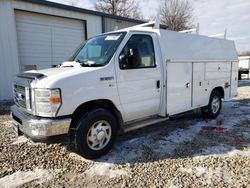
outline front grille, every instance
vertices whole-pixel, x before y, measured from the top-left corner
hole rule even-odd
[[[25,87],[20,85],[15,84],[13,90],[14,88],[14,101],[17,106],[21,107],[26,109],[27,107],[27,103],[26,105],[27,97],[29,97],[25,95],[27,94]]]

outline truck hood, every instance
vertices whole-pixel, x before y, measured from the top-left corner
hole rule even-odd
[[[58,66],[58,67],[46,69],[36,70],[27,71],[24,73],[33,73],[42,74],[46,77],[48,76],[52,76],[57,75],[57,76],[61,74],[70,73],[68,74],[73,73],[79,71],[79,70],[84,71],[88,71],[94,68],[92,67],[82,67],[79,63],[75,62],[63,62],[62,65]]]
[[[58,80],[67,78],[81,74],[94,71],[101,68],[102,67],[82,67],[79,63],[71,62],[64,62],[61,66],[54,68],[45,69],[39,70],[35,70],[27,71],[23,73],[18,77],[25,77],[30,75],[34,75],[34,79],[36,79],[38,78],[38,81],[35,87],[40,88],[46,88],[50,82]],[[39,79],[38,77],[35,76],[38,75],[39,75]]]

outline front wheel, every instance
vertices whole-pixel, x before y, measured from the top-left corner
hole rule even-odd
[[[95,109],[83,114],[77,121],[76,130],[74,136],[74,141],[75,147],[78,153],[84,157],[88,159],[94,159],[106,154],[110,150],[114,143],[117,135],[118,128],[116,119],[110,111],[100,108],[99,109]]]
[[[208,106],[202,108],[202,114],[204,118],[214,119],[215,118],[219,115],[221,109],[222,103],[221,97],[220,93],[216,90],[215,90],[213,91],[212,91],[209,102]]]

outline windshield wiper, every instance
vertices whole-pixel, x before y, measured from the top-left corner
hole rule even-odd
[[[100,67],[104,65],[99,64],[88,64],[84,63],[82,64],[81,65],[81,66],[86,67]]]
[[[75,61],[81,64],[81,66],[86,67],[100,67],[104,65],[101,64],[97,64],[93,61],[91,61],[87,59],[82,59],[84,60],[78,59]]]
[[[81,64],[87,62],[89,60],[87,59],[78,59],[74,61],[77,62]]]

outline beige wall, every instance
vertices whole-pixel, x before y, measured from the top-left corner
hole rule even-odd
[[[138,24],[126,21],[123,21],[115,19],[109,18],[104,18],[105,26],[105,32],[114,31],[116,29],[122,29],[128,27],[130,27],[136,25]]]
[[[7,0],[0,0],[0,100],[6,99],[10,99],[12,96],[12,80],[15,75],[19,70],[18,60],[17,41],[14,15],[14,11],[12,7],[11,1]]]
[[[13,1],[13,7],[14,9],[23,10],[40,13],[65,17],[78,19],[87,21],[87,33],[88,37],[91,37],[101,33],[102,31],[102,24],[101,17],[99,16],[87,14],[82,13],[78,12],[51,7],[46,6],[42,5],[35,4],[28,2],[20,1],[17,0]]]

